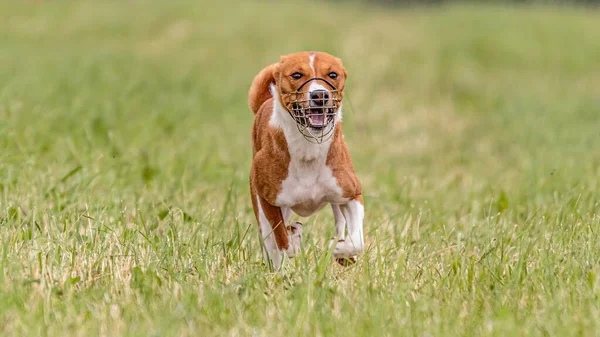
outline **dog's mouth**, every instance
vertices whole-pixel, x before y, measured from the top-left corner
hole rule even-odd
[[[318,130],[325,128],[329,123],[332,123],[335,117],[335,112],[333,108],[310,108],[306,115],[308,116],[307,121],[307,126],[312,128]]]
[[[312,114],[309,118],[309,122],[311,127],[315,129],[320,129],[324,127],[325,127],[326,123],[326,121],[325,123],[326,117],[322,114]]]
[[[292,109],[294,113],[294,118],[299,125],[305,128],[309,128],[317,130],[323,129],[334,122],[336,114],[336,109],[333,107],[311,107],[303,108],[298,105],[294,105]]]

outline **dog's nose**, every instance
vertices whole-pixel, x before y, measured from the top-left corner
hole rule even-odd
[[[325,105],[326,101],[329,99],[329,95],[328,91],[324,90],[315,90],[310,93],[311,103],[314,105],[321,106]]]

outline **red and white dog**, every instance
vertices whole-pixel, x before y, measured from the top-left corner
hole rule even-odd
[[[330,243],[335,258],[342,264],[356,261],[356,256],[364,250],[363,225],[364,213],[361,184],[355,173],[352,162],[343,137],[341,124],[343,92],[347,75],[340,59],[323,52],[302,52],[280,57],[279,63],[267,66],[254,78],[249,93],[249,106],[255,115],[252,131],[253,159],[250,175],[250,187],[253,206],[264,243],[265,261],[270,260],[274,268],[279,269],[284,254],[291,258],[299,252],[302,235],[302,223],[288,224],[292,211],[303,217],[308,217],[330,203],[335,220],[335,236]]]

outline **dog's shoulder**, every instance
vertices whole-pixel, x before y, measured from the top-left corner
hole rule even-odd
[[[349,151],[343,136],[341,123],[337,123],[333,140],[327,155],[326,165],[332,170],[332,174],[336,179],[343,192],[343,196],[347,198],[353,198],[358,195],[362,194],[362,185],[356,174]]]
[[[273,112],[273,100],[274,99],[270,98],[262,104],[256,113],[254,119],[252,130],[253,147],[255,153],[260,150],[263,146],[264,140],[264,136],[266,135],[270,117]]]
[[[277,196],[281,190],[281,182],[286,178],[290,159],[284,132],[279,128],[271,126],[269,122],[273,113],[273,99],[268,99],[257,112],[255,118],[252,131],[253,143],[253,159],[251,171],[251,177],[259,195],[272,204],[275,202]]]
[[[258,111],[255,116],[252,133],[254,152],[264,149],[269,152],[273,152],[280,157],[284,153],[288,156],[287,142],[283,130],[270,124],[274,110],[274,102],[273,97],[265,101]]]

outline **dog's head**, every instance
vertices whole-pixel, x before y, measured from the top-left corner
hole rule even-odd
[[[273,74],[281,103],[295,120],[299,130],[307,140],[320,143],[332,136],[336,120],[336,116],[339,112],[343,99],[345,82],[347,75],[340,59],[326,53],[318,52],[303,52],[282,56],[275,68]]]

